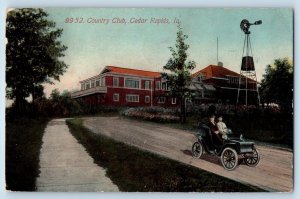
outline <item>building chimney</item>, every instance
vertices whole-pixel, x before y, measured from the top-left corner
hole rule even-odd
[[[223,62],[218,62],[218,66],[223,67]]]

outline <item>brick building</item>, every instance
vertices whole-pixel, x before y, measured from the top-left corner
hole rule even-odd
[[[72,98],[78,99],[82,99],[87,103],[91,105],[122,106],[154,106],[175,107],[179,105],[179,99],[167,96],[168,88],[167,82],[162,79],[161,73],[157,72],[133,69],[111,66],[106,66],[99,75],[80,81],[81,90],[72,93]],[[238,84],[239,82],[239,74],[232,71],[222,66],[210,65],[205,68],[193,74],[193,80],[189,88],[192,93],[192,100],[188,102],[195,105],[199,105],[203,103],[214,102],[230,103],[232,104],[236,102]],[[252,80],[248,80],[248,88],[252,86],[256,82]],[[244,78],[241,84],[245,84]]]
[[[176,98],[168,97],[164,95],[167,90],[167,84],[163,81],[159,72],[155,72],[110,66],[106,66],[99,75],[80,81],[81,86],[81,90],[72,93],[72,98],[82,98],[88,103],[94,105],[123,106],[177,106],[178,102]]]

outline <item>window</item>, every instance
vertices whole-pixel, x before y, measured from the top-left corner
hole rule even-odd
[[[113,77],[113,86],[115,87],[119,87],[119,77]]]
[[[139,102],[139,95],[126,95],[126,102]]]
[[[156,83],[156,90],[160,90],[161,88],[161,83],[162,82],[158,81]]]
[[[125,87],[132,88],[140,88],[140,85],[139,82],[140,84],[139,80],[133,79],[126,79],[125,82]]]
[[[84,90],[85,88],[85,86],[83,82],[81,85],[81,90]]]
[[[150,101],[150,96],[145,96],[145,103],[149,103]]]
[[[176,104],[176,98],[172,98],[172,104]]]
[[[158,103],[165,103],[165,97],[159,97],[158,99]]]
[[[151,89],[150,85],[150,81],[148,80],[146,80],[145,83],[145,89]]]
[[[239,77],[237,76],[232,76],[227,79],[229,79],[229,83],[232,84],[238,84],[239,82]],[[241,77],[241,83],[243,79]]]
[[[119,94],[118,93],[114,93],[113,96],[113,101],[119,101]]]
[[[162,90],[167,90],[167,83],[165,82],[163,83],[162,84]]]
[[[200,74],[197,78],[197,79],[200,83],[201,81],[205,80],[205,76]]]
[[[91,88],[94,88],[95,86],[95,82],[93,80],[91,83]]]
[[[194,99],[194,105],[200,105],[200,101],[201,103],[200,99]]]
[[[100,80],[96,80],[95,84],[96,82],[96,87],[99,86],[100,86]]]
[[[90,87],[90,83],[86,83],[86,89],[89,89]]]
[[[101,77],[101,86],[105,86],[105,77]]]

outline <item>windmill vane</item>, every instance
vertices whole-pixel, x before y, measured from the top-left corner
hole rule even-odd
[[[240,24],[240,27],[242,31],[246,34],[250,34],[250,31],[249,30],[251,25],[260,25],[262,24],[262,20],[255,21],[254,23],[250,23],[247,19],[243,19]]]

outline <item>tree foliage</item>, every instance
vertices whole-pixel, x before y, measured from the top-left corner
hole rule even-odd
[[[19,109],[22,109],[22,102],[24,102],[26,97],[32,95],[33,101],[36,95],[35,94],[41,95],[41,84],[46,83],[53,83],[53,79],[59,81],[59,77],[66,71],[67,66],[60,58],[65,56],[64,52],[67,48],[58,40],[62,34],[62,29],[55,28],[55,23],[47,19],[48,14],[41,9],[29,9],[15,9],[7,13],[6,30],[7,45],[6,50],[6,76],[7,90],[6,88],[7,97],[14,100]]]
[[[75,100],[71,98],[71,92],[70,92],[66,90],[61,93],[58,89],[54,89],[51,93],[49,98],[48,99],[43,97],[41,98],[37,98],[35,102],[36,111],[35,114],[40,116],[53,117],[67,117],[76,115],[83,114],[86,108],[84,107],[79,103]]]
[[[190,84],[192,79],[191,72],[195,67],[196,65],[194,61],[187,61],[188,56],[187,51],[189,49],[189,45],[184,42],[188,37],[186,34],[185,36],[182,29],[179,25],[178,28],[177,37],[176,41],[175,48],[169,47],[172,56],[167,63],[163,68],[169,72],[162,73],[162,77],[167,81],[168,87],[170,90],[169,94],[180,99],[181,109],[181,123],[186,121],[185,99],[190,96],[189,88],[187,88]]]
[[[276,59],[273,65],[268,65],[262,80],[260,90],[261,97],[261,101],[266,104],[274,103],[280,106],[281,110],[286,111],[291,111],[293,102],[293,66],[290,61],[286,58],[282,59]]]

